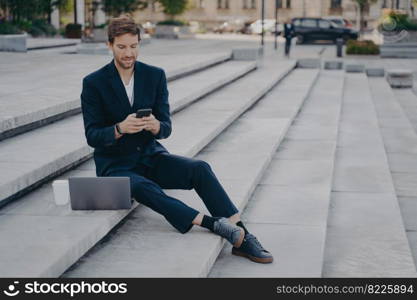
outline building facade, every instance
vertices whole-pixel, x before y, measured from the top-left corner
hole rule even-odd
[[[188,10],[178,18],[188,21],[197,21],[203,24],[209,29],[224,22],[251,22],[261,18],[261,14],[262,0],[189,0]],[[277,3],[278,9],[278,18],[281,22],[290,18],[306,16],[307,17],[317,17],[333,15],[341,16],[356,24],[358,20],[358,8],[355,0],[265,0],[265,19],[275,19],[275,6]],[[372,27],[377,20],[381,17],[384,9],[394,9],[406,11],[411,14],[412,0],[377,0],[369,5],[365,11],[364,18],[367,22],[368,26]],[[142,11],[135,12],[134,16],[137,21],[142,23],[147,21],[156,22],[166,19],[160,6],[153,0],[149,0],[148,8]]]

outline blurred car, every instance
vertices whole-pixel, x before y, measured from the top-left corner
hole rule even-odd
[[[350,28],[341,27],[329,20],[321,18],[295,18],[291,20],[294,27],[294,33],[297,38],[297,43],[301,44],[307,41],[320,40],[330,40],[334,42],[339,38],[341,38],[345,41],[352,39],[356,40],[359,35],[357,31]]]
[[[340,16],[325,16],[327,17],[323,17],[323,19],[329,20],[340,27],[351,28],[353,28],[353,24],[348,20]]]
[[[246,21],[238,31],[238,33],[245,34],[251,34],[251,30],[250,25],[253,23],[248,21],[247,22]]]
[[[264,23],[263,27],[264,33],[269,33],[274,34],[275,32],[275,19],[264,19]],[[249,29],[252,34],[261,34],[262,32],[262,20],[258,19],[250,25],[250,29]],[[278,23],[278,27],[277,34],[280,34],[283,30],[283,25]]]
[[[216,33],[230,33],[235,31],[229,22],[225,22],[216,27],[212,30]]]
[[[226,21],[214,28],[213,31],[216,33],[236,33],[241,32],[242,28],[243,28],[245,23],[244,22],[242,19],[233,19],[235,20]]]

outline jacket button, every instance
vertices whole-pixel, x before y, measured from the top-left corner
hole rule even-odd
[[[139,147],[137,147],[137,150],[140,151],[142,149]]]

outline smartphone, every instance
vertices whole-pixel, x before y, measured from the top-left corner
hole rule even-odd
[[[136,113],[136,118],[140,118],[150,116],[151,112],[152,114],[152,109],[148,108],[146,109],[138,109]]]

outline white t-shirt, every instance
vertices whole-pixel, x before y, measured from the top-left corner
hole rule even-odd
[[[129,83],[127,85],[123,82],[126,92],[127,95],[131,106],[133,106],[134,96],[134,73],[133,73]]]

